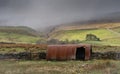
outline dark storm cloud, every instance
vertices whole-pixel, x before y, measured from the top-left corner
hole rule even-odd
[[[90,20],[100,16],[104,14],[115,12],[119,12],[120,11],[119,6],[120,8],[120,0],[0,0],[0,25],[24,25],[29,26],[35,28],[41,27],[45,27],[51,25],[55,25],[67,23],[71,22],[78,21]]]

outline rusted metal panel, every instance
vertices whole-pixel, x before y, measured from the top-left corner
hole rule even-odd
[[[70,44],[72,45],[48,45],[46,59],[49,60],[75,60],[76,58],[76,52],[77,48],[82,47],[86,48],[85,49],[85,56],[84,60],[89,60],[91,56],[91,45],[83,44],[78,45],[74,45]]]
[[[47,58],[46,56],[47,60],[66,60],[75,59],[75,55],[76,51],[75,53],[75,47],[71,46],[72,47],[68,46],[63,45],[65,46],[61,45],[50,45],[49,47],[48,45],[47,54]]]
[[[69,47],[68,45],[67,51],[67,55],[65,56],[67,56],[67,60],[73,60],[77,58],[75,56],[76,52],[75,47],[73,46]],[[70,49],[69,50],[69,48],[70,48]]]
[[[92,55],[91,50],[92,50],[91,46],[87,45],[85,47],[84,45],[85,51],[85,60],[89,60],[91,57],[91,53]]]

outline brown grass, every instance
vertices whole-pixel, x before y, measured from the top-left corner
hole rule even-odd
[[[119,69],[120,69],[119,63],[120,63],[119,61],[107,60],[99,60],[83,61],[48,61],[42,60],[44,61],[0,61],[0,68],[1,66],[0,73],[3,74],[118,74],[120,73]]]

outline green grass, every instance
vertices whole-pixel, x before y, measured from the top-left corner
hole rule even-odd
[[[38,36],[38,33],[34,30],[31,28],[24,26],[0,26],[0,32],[12,33],[17,34],[27,35],[34,36]]]
[[[106,45],[96,45],[92,46],[92,51],[95,52],[110,52],[108,51],[120,52],[120,46],[112,46],[108,45],[110,46]]]
[[[81,43],[83,43],[95,45],[105,45],[116,46],[120,46],[120,44],[116,44],[107,42],[101,41],[81,41]]]
[[[35,43],[38,39],[39,41],[40,37],[36,37],[27,35],[18,34],[10,33],[0,32],[0,42],[10,42],[23,43]]]
[[[112,38],[103,40],[103,42],[114,44],[120,44],[120,37],[116,37],[118,38]]]
[[[50,38],[57,39],[61,41],[65,41],[67,39],[70,41],[75,40],[79,40],[83,43],[96,44],[100,45],[98,44],[103,45],[110,45],[119,46],[120,44],[120,35],[118,35],[118,34],[106,29],[101,29],[103,28],[99,29],[93,29],[79,30],[71,30],[61,31],[54,33],[50,36]],[[94,34],[95,35],[99,38],[100,38],[101,41],[85,41],[87,33],[88,34]]]
[[[87,34],[93,34],[100,38],[101,40],[104,39],[116,37],[117,35],[105,29],[93,29],[89,30],[75,30],[61,31],[56,33],[51,36],[51,38],[53,38],[61,40],[66,40],[67,39],[71,41],[72,40],[78,40],[76,39],[81,40],[85,40]]]
[[[0,72],[2,74],[119,74],[120,72],[120,64],[119,66],[120,61],[106,60],[92,60],[88,61],[0,61],[0,69],[1,67]]]

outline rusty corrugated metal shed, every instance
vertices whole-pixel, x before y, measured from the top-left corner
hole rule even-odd
[[[84,51],[85,56],[84,54],[84,59],[82,60],[89,60],[91,56],[91,50],[92,52],[91,45],[87,44],[80,44],[78,45],[74,44],[76,45],[72,44],[68,44],[66,45],[48,45],[46,59],[49,60],[75,60],[78,58],[76,57],[77,55],[77,51],[78,53],[77,49],[80,48],[84,48],[85,52]],[[83,52],[81,50],[83,49],[78,49],[82,52],[79,53]],[[82,55],[80,54],[78,54],[78,55]]]

